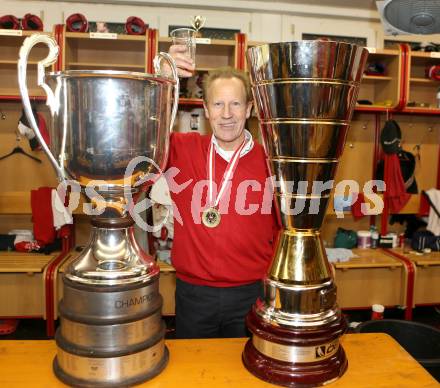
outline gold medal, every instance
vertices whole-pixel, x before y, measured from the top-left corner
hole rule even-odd
[[[205,209],[202,213],[202,221],[205,226],[211,228],[217,227],[219,224],[221,219],[221,215],[218,210],[214,207],[210,207]]]
[[[229,181],[232,180],[232,177],[242,150],[246,144],[246,140],[244,140],[240,146],[234,153],[223,175],[219,192],[214,199],[214,192],[213,187],[214,181],[213,177],[214,173],[214,149],[213,142],[210,143],[208,152],[209,156],[207,160],[208,164],[208,181],[209,179],[207,208],[202,213],[202,223],[209,228],[216,228],[220,223],[221,219],[221,215],[217,208],[217,207]]]

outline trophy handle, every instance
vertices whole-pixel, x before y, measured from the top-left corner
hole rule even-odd
[[[64,174],[43,138],[40,132],[31,107],[26,80],[28,57],[31,50],[37,43],[43,43],[47,45],[49,49],[49,53],[46,58],[38,62],[37,67],[37,84],[43,88],[47,97],[46,104],[49,106],[52,116],[57,109],[57,100],[51,88],[45,82],[45,68],[53,64],[58,58],[59,48],[55,40],[47,35],[39,34],[33,34],[25,39],[19,52],[18,71],[18,80],[20,92],[26,116],[39,142],[54,168],[60,180],[64,180]]]
[[[155,74],[160,75],[161,71],[161,67],[160,64],[162,59],[166,60],[170,66],[172,72],[172,76],[175,82],[174,89],[174,99],[170,124],[170,132],[172,131],[177,112],[179,100],[179,96],[180,84],[178,74],[177,67],[173,58],[167,53],[161,52],[154,58],[153,63]]]

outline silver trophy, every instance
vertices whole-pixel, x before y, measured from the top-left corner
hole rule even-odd
[[[56,334],[57,355],[54,361],[54,370],[57,376],[69,385],[109,387],[134,384],[152,378],[163,370],[168,360],[168,351],[164,345],[165,326],[161,318],[162,299],[158,290],[159,268],[151,257],[141,250],[134,237],[134,222],[129,211],[136,203],[126,199],[135,198],[142,187],[153,182],[145,182],[148,177],[157,176],[166,163],[168,154],[169,134],[175,118],[178,105],[179,85],[175,63],[168,54],[159,54],[154,63],[157,75],[118,71],[91,71],[73,70],[45,74],[45,68],[54,63],[58,55],[58,47],[53,39],[45,35],[36,34],[25,39],[19,55],[18,69],[19,87],[27,117],[37,137],[55,169],[60,181],[66,184],[71,180],[78,182],[82,192],[86,192],[93,203],[92,232],[87,246],[67,270],[63,279],[63,298],[60,304],[61,325]],[[48,57],[38,63],[38,84],[45,90],[52,119],[50,151],[44,141],[32,113],[26,82],[27,59],[32,46],[44,42],[49,48]],[[173,79],[158,75],[162,59],[167,61],[172,69]]]
[[[325,215],[338,162],[342,153],[368,53],[366,48],[346,43],[326,41],[299,41],[261,45],[248,49],[248,60],[256,108],[270,168],[275,177],[274,198],[283,228],[277,243],[275,254],[264,282],[265,295],[263,300],[258,300],[246,320],[247,326],[253,335],[247,344],[243,354],[243,363],[255,375],[272,383],[288,386],[309,387],[323,385],[340,377],[347,369],[347,359],[339,340],[347,327],[336,302],[336,288],[319,231]]]

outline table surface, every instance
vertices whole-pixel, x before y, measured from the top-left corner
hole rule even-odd
[[[142,385],[149,388],[178,387],[198,387],[202,388],[231,387],[268,387],[273,386],[256,378],[245,369],[241,361],[241,355],[247,338],[231,339],[166,340],[170,353],[170,361],[165,370],[158,376]],[[399,388],[412,387],[416,388],[439,387],[439,383],[392,338],[384,333],[367,333],[363,334],[348,334],[343,337],[342,342],[349,361],[349,367],[343,377],[328,386],[334,388],[347,387],[354,388],[371,387],[378,388]],[[13,387],[65,387],[57,380],[52,371],[52,360],[56,352],[56,346],[54,340],[27,340],[23,341],[9,340],[0,340],[0,387]]]

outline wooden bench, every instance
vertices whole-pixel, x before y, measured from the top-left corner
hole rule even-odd
[[[353,249],[353,253],[359,256],[348,261],[332,264],[335,269],[335,280],[337,287],[337,297],[338,303],[341,308],[351,309],[370,308],[372,304],[380,304],[391,307],[398,306],[406,306],[407,302],[407,296],[408,276],[404,266],[398,259],[388,254],[380,249]]]
[[[59,254],[59,252],[48,255],[33,253],[5,252],[0,252],[0,317],[45,317],[46,313],[45,288],[45,271],[48,266]]]
[[[440,252],[432,252],[425,254],[417,254],[413,251],[405,252],[401,249],[393,249],[392,253],[403,257],[413,263],[415,270],[414,295],[414,306],[419,305],[440,305]]]
[[[0,318],[42,318],[46,320],[47,336],[53,336],[54,332],[52,281],[53,271],[69,249],[71,238],[65,238],[62,243],[62,250],[48,255],[33,253],[25,253],[0,251]],[[0,215],[9,218],[7,227],[12,228],[15,223],[15,217],[29,215],[29,228],[31,228],[30,219],[31,210],[30,201],[30,192],[20,191],[0,192]]]

